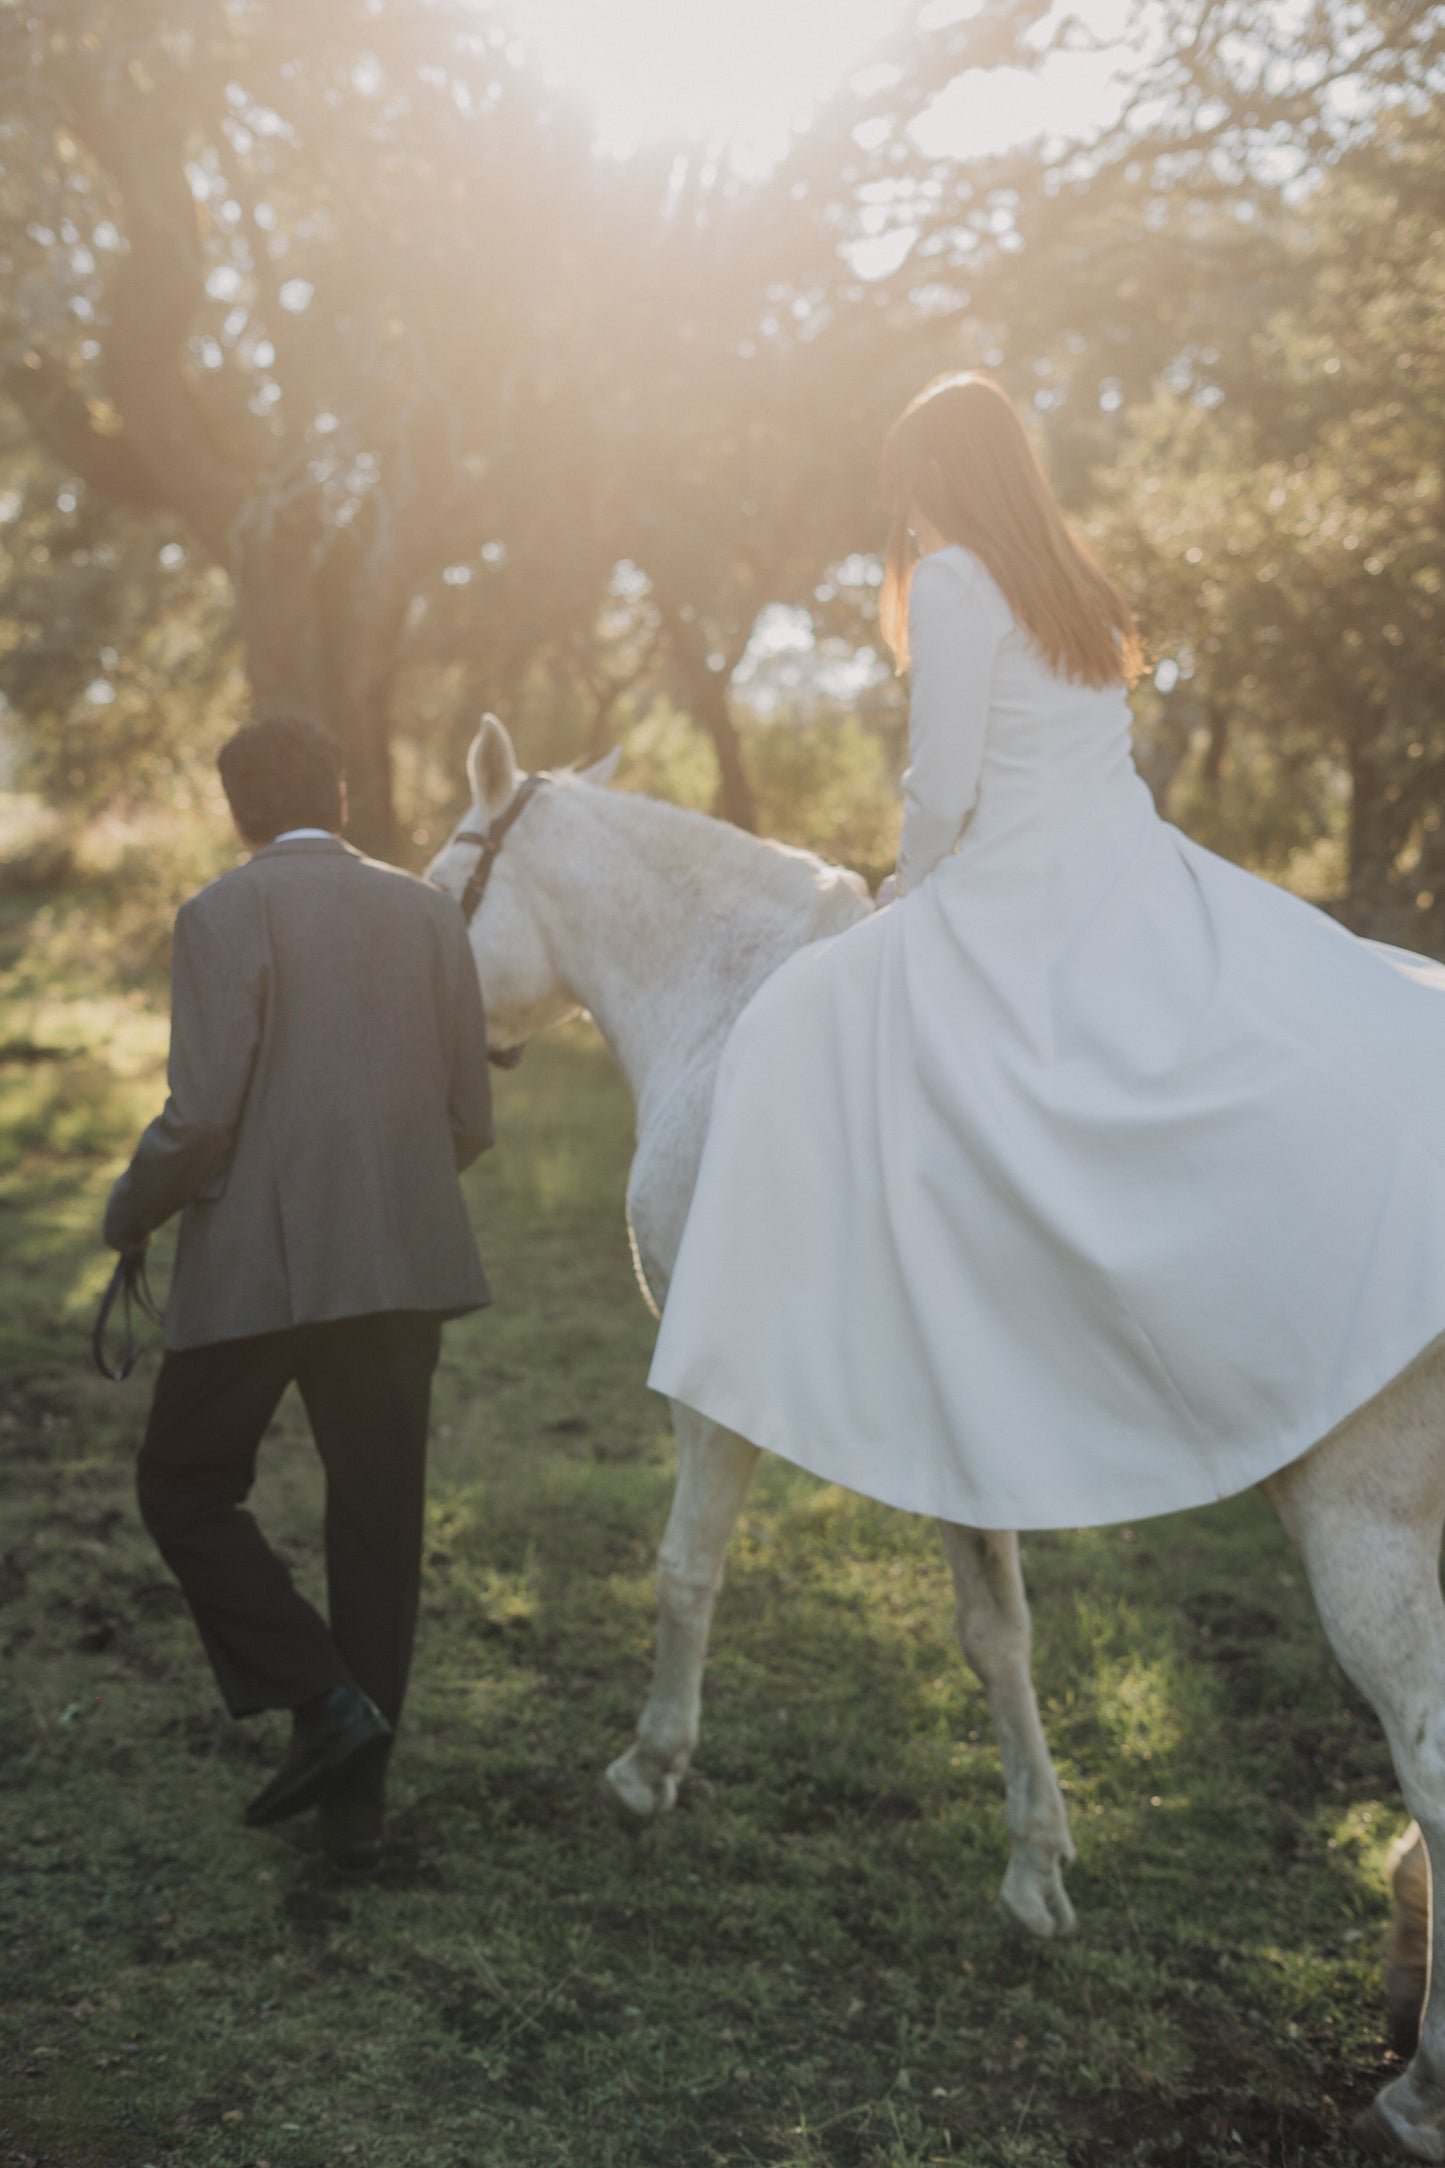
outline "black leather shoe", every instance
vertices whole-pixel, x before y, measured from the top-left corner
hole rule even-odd
[[[353,1797],[328,1791],[320,1799],[319,1812],[321,1840],[324,1853],[332,1865],[345,1873],[362,1874],[373,1872],[381,1863],[384,1839],[384,1809],[379,1799]]]
[[[315,1804],[344,1771],[359,1769],[371,1757],[384,1757],[393,1731],[373,1702],[352,1684],[335,1687],[302,1705],[293,1714],[293,1745],[281,1769],[245,1808],[244,1821],[248,1827],[268,1826],[297,1815]]]

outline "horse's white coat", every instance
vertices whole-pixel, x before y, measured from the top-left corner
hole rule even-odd
[[[654,1304],[663,1302],[701,1152],[717,1059],[730,1024],[764,977],[797,946],[850,925],[870,909],[862,883],[818,860],[653,801],[586,788],[586,778],[562,778],[536,796],[505,843],[471,934],[494,1045],[511,1046],[578,1007],[590,1010],[626,1074],[636,1099],[638,1142],[627,1194],[638,1275]],[[1332,1648],[1383,1720],[1406,1801],[1422,1827],[1434,1879],[1445,1872],[1445,1620],[1437,1568],[1445,1516],[1445,1343],[1437,1342],[1416,1365],[1265,1487],[1303,1558]],[[658,1565],[659,1628],[653,1683],[633,1745],[607,1772],[615,1797],[640,1816],[671,1806],[697,1741],[703,1660],[725,1552],[758,1455],[754,1446],[675,1405],[680,1473]],[[1015,1536],[944,1527],[962,1648],[985,1684],[1001,1743],[1012,1849],[1002,1900],[1024,1927],[1048,1937],[1074,1924],[1060,1870],[1074,1852],[1031,1681],[1029,1619]],[[1378,2098],[1359,2137],[1404,2159],[1445,2162],[1445,1994],[1429,1993],[1415,2059]],[[520,777],[503,727],[488,717],[468,762],[475,803],[466,825],[486,825],[508,805]],[[473,846],[448,844],[429,870],[458,893],[475,863]],[[1432,1907],[1432,1978],[1445,1978],[1445,1907]]]

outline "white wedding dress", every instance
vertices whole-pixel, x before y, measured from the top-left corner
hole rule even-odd
[[[1133,764],[1124,691],[1086,689],[1051,674],[979,560],[952,545],[917,566],[910,609],[913,679],[898,901],[847,932],[799,951],[764,984],[733,1028],[719,1070],[710,1130],[650,1375],[653,1386],[814,1473],[894,1505],[989,1529],[1097,1525],[1188,1507],[1235,1492],[1297,1457],[1387,1383],[1445,1329],[1445,968],[1353,937],[1320,912],[1200,848],[1160,818]]]

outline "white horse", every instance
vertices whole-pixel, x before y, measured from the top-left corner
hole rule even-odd
[[[638,1140],[626,1200],[637,1270],[650,1301],[662,1305],[699,1162],[718,1056],[733,1019],[768,974],[801,944],[844,931],[871,909],[862,881],[806,853],[759,841],[709,818],[636,795],[606,792],[608,762],[582,776],[556,776],[534,793],[494,854],[455,834],[432,863],[430,877],[459,895],[484,858],[489,881],[470,928],[494,1052],[517,1047],[539,1029],[585,1007],[625,1071],[636,1101]],[[1383,1721],[1403,1792],[1423,1834],[1434,1880],[1445,1871],[1445,1612],[1437,1571],[1445,1509],[1445,1336],[1391,1386],[1263,1487],[1300,1553],[1333,1651]],[[653,1679],[634,1742],[606,1773],[617,1801],[643,1818],[672,1806],[698,1740],[702,1669],[724,1557],[758,1455],[755,1446],[674,1404],[680,1471],[658,1566],[658,1635]],[[1042,1728],[1030,1673],[1030,1622],[1015,1536],[943,1525],[961,1648],[986,1688],[1002,1751],[1011,1852],[1001,1896],[1012,1917],[1036,1936],[1060,1936],[1075,1925],[1061,1870],[1075,1856],[1065,1807]],[[1355,2144],[1414,2161],[1445,2162],[1445,1993],[1427,1993],[1415,2057],[1357,2122]],[[484,834],[512,810],[521,781],[509,735],[489,716],[468,755],[473,807],[461,829]],[[1445,1908],[1435,1908],[1430,1937],[1436,1977],[1445,1937]]]

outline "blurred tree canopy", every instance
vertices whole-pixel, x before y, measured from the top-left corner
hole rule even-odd
[[[91,498],[172,519],[193,551],[228,574],[244,671],[259,707],[303,709],[329,722],[347,744],[358,832],[379,849],[395,845],[390,773],[389,697],[410,604],[443,567],[481,552],[526,496],[545,509],[564,463],[581,495],[596,485],[541,351],[573,363],[566,300],[569,266],[586,256],[586,148],[562,117],[519,88],[504,31],[466,5],[375,11],[358,0],[317,0],[299,40],[291,9],[102,0],[33,10],[9,30],[5,230],[9,268],[4,387],[37,438]],[[534,598],[539,611],[565,606],[567,582],[582,576],[568,523],[554,517],[549,580]]]
[[[501,707],[538,761],[593,751],[624,726],[646,774],[682,777],[668,718],[688,719],[728,816],[886,856],[877,813],[842,806],[816,699],[756,711],[758,635],[790,610],[827,658],[858,654],[835,771],[860,798],[897,766],[898,706],[872,650],[877,444],[901,401],[936,368],[989,365],[1034,414],[1063,493],[1130,583],[1163,669],[1139,697],[1141,757],[1167,808],[1216,845],[1330,896],[1363,928],[1445,939],[1445,704],[1440,683],[1442,171],[1438,119],[1445,9],[1413,0],[1166,0],[1140,11],[1125,109],[1095,138],[970,159],[925,150],[929,105],[973,69],[1043,66],[1089,33],[1049,0],[989,0],[950,23],[921,7],[760,177],[696,150],[600,156],[579,113],[532,75],[499,7],[477,0],[310,0],[55,0],[8,11],[0,36],[0,568],[0,688],[21,716],[36,778],[85,804],[140,793],[215,740],[242,699],[320,714],[348,746],[357,839],[402,856],[403,825],[449,784],[480,705]]]
[[[576,646],[625,558],[647,571],[661,650],[718,755],[723,809],[747,823],[754,813],[725,692],[759,609],[805,586],[860,524],[859,465],[833,448],[874,419],[879,370],[834,366],[833,348],[910,340],[839,252],[860,221],[868,163],[851,144],[864,101],[759,184],[705,159],[593,157],[581,120],[525,73],[503,16],[473,0],[313,0],[303,24],[285,0],[55,0],[5,17],[1,234],[6,270],[0,382],[36,440],[88,501],[170,520],[191,551],[229,577],[242,665],[257,705],[318,714],[348,746],[355,831],[375,849],[395,849],[391,703],[402,652],[439,580],[491,588],[475,617],[493,635],[488,673],[502,682],[543,648]],[[920,105],[948,72],[956,35],[898,74],[899,95]],[[35,653],[15,684],[34,706]]]
[[[1159,153],[1175,207],[1243,229],[1246,239],[1217,249],[1198,288],[1211,328],[1179,346],[1148,397],[1131,404],[1105,470],[1096,470],[1091,502],[1112,559],[1128,574],[1166,668],[1157,724],[1168,739],[1169,805],[1203,840],[1277,873],[1293,866],[1359,930],[1421,945],[1445,945],[1445,477],[1445,372],[1438,333],[1445,318],[1445,175],[1438,102],[1445,57],[1445,11],[1384,0],[1339,7],[1319,0],[1305,38],[1280,50],[1242,40],[1243,9],[1191,6],[1196,52]]]

